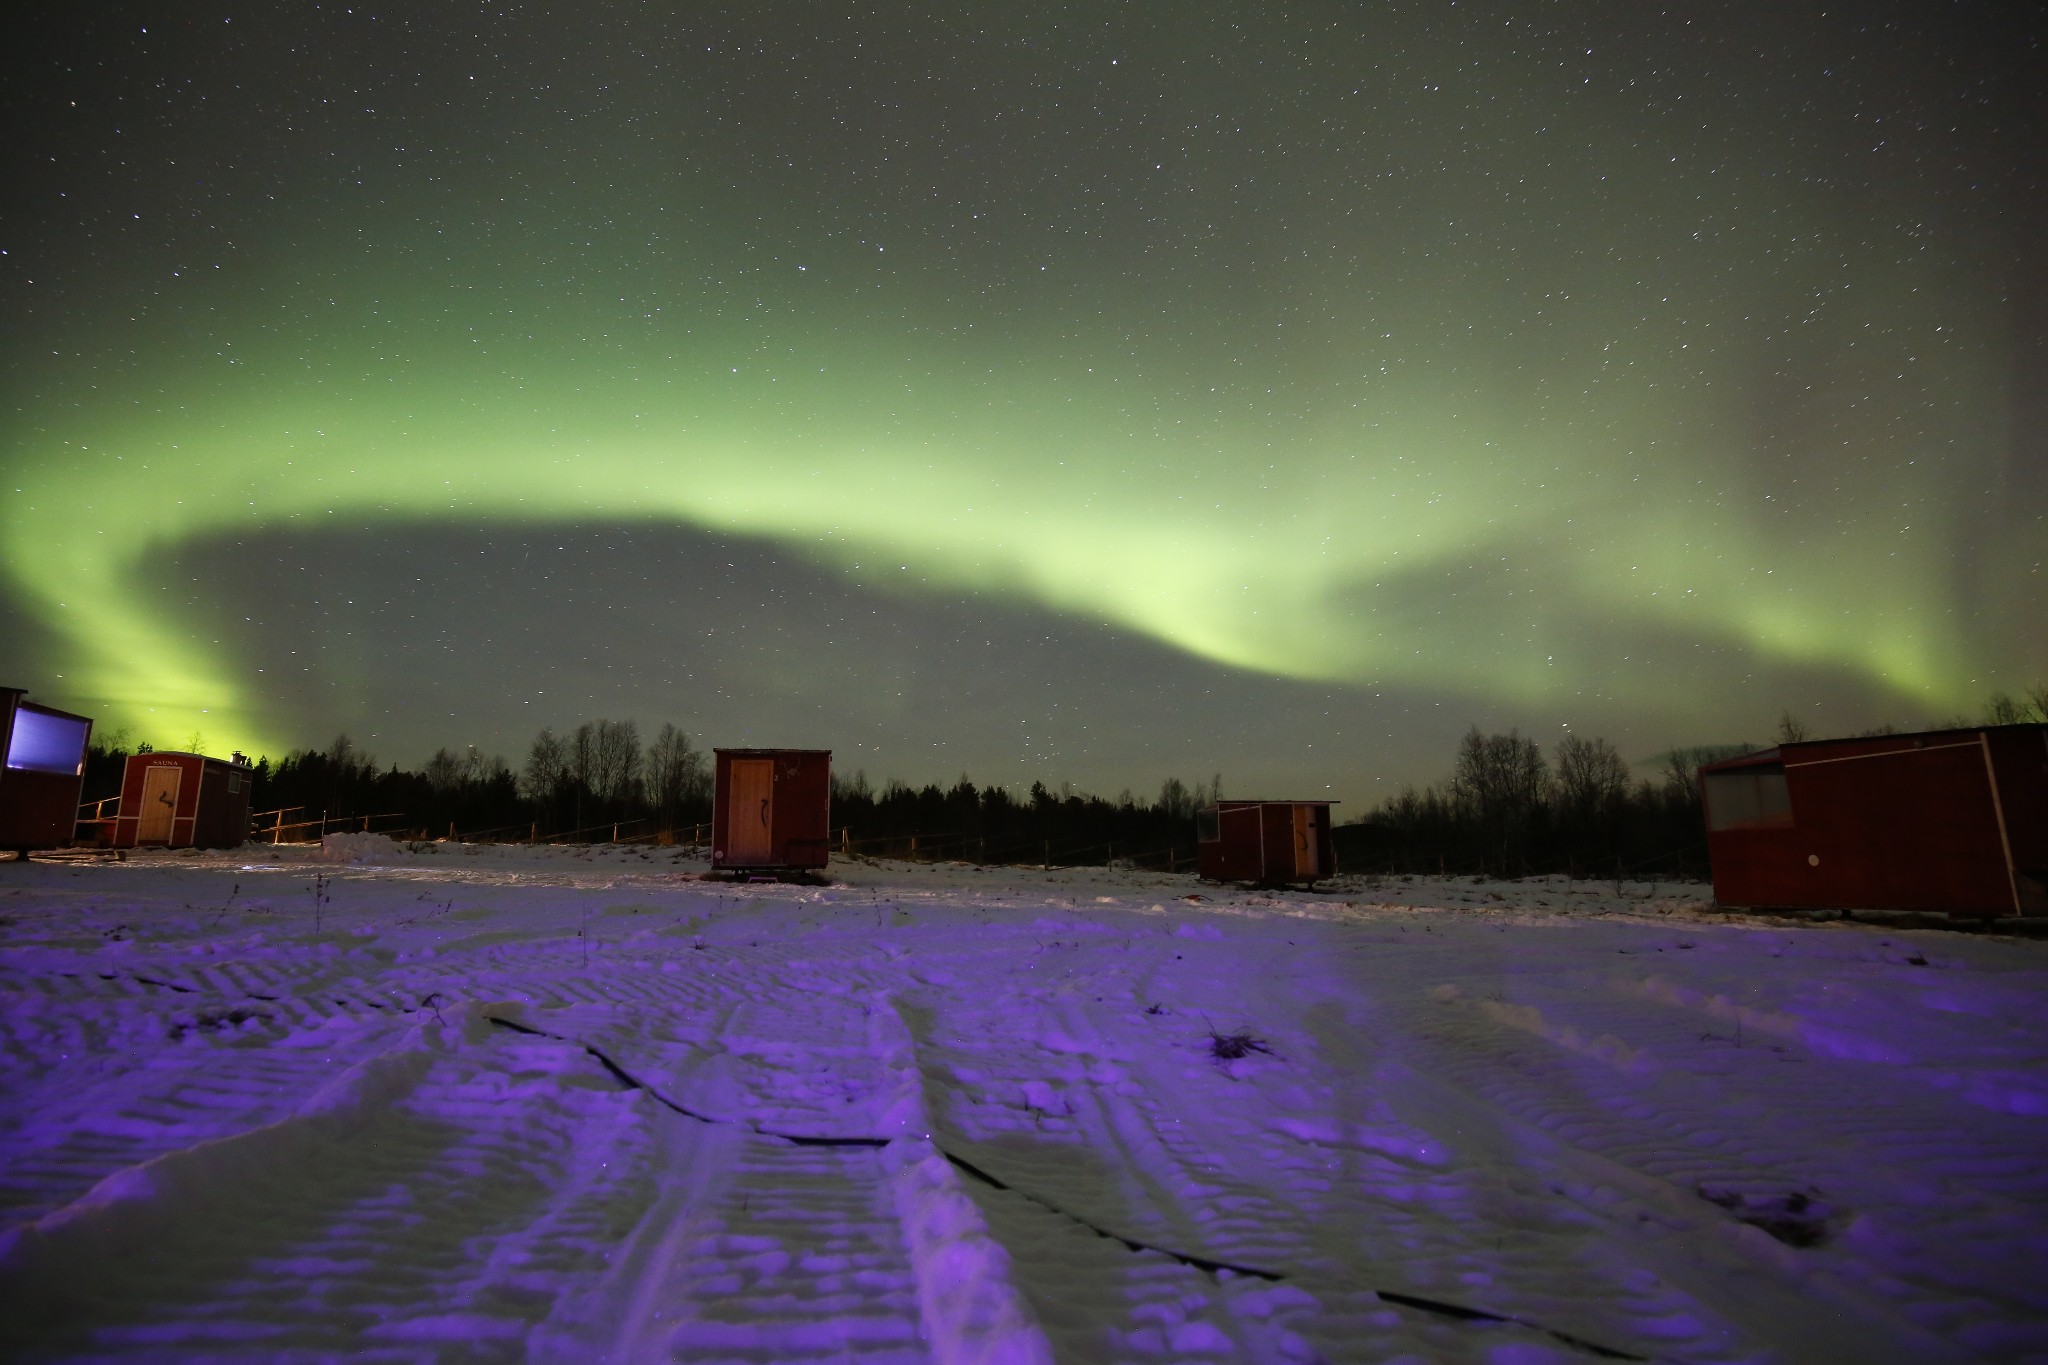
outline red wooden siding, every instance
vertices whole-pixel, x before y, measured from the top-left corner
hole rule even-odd
[[[247,765],[191,753],[149,752],[130,755],[126,764],[120,802],[111,841],[113,847],[234,848],[246,841],[254,774]]]
[[[714,805],[712,831],[712,867],[721,870],[801,870],[825,868],[829,859],[830,751],[778,749],[714,749]],[[770,765],[765,796],[754,786],[759,762]],[[739,782],[735,784],[734,765],[740,765]]]
[[[1198,872],[1204,879],[1269,884],[1310,883],[1333,875],[1336,869],[1330,827],[1329,802],[1257,801],[1223,801],[1198,816]]]
[[[1733,906],[1931,911],[1960,915],[2048,914],[2048,726],[2028,725],[1800,743],[1701,768],[1716,899]],[[1781,771],[1786,810],[1771,812],[1746,804],[1738,778],[1767,793],[1771,775]]]
[[[91,719],[29,702],[21,689],[0,688],[0,849],[21,851],[69,847],[73,842],[77,822],[85,751],[90,742]]]

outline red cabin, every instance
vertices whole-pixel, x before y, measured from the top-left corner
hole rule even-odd
[[[1272,885],[1315,882],[1336,872],[1329,816],[1330,801],[1268,801],[1224,800],[1197,813],[1199,876],[1205,879]]]
[[[1716,900],[1731,907],[1943,912],[1959,916],[2048,915],[2048,725],[2030,724],[1793,743],[1700,768]]]
[[[715,749],[714,754],[714,802],[712,832],[712,867],[716,870],[787,871],[825,868],[829,858],[830,750],[751,749]]]
[[[231,848],[240,846],[247,838],[254,774],[239,753],[232,762],[194,753],[145,751],[128,756],[117,817],[111,841],[113,847]]]
[[[73,844],[92,720],[27,701],[22,689],[0,688],[0,761],[0,849],[12,849],[25,858],[30,850],[68,847]]]

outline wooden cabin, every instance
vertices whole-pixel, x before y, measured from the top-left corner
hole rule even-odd
[[[2032,723],[1794,743],[1702,766],[1700,776],[1716,900],[1732,908],[1920,911],[1972,917],[2048,916],[2048,725]]]
[[[714,870],[771,872],[823,869],[829,859],[830,751],[783,749],[715,749],[711,864]]]
[[[142,751],[127,757],[120,802],[110,842],[113,847],[234,848],[247,840],[254,774],[241,754],[227,761],[194,753]]]
[[[12,850],[24,858],[31,850],[69,847],[74,841],[86,758],[92,727],[91,719],[28,701],[22,689],[0,688],[0,850]]]
[[[1330,817],[1331,801],[1279,801],[1229,800],[1204,809],[1197,814],[1198,875],[1207,880],[1244,882],[1262,885],[1309,884],[1336,874]]]

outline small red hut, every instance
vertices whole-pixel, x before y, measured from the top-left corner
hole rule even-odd
[[[830,750],[757,749],[715,749],[714,754],[714,802],[712,832],[712,867],[716,870],[800,870],[825,868],[829,857]]]
[[[27,701],[23,689],[0,688],[0,761],[0,849],[10,849],[25,858],[30,850],[68,847],[73,843],[92,720]]]
[[[143,751],[127,758],[119,807],[111,842],[113,847],[234,848],[246,841],[254,776],[245,759],[238,753],[231,762],[194,753]]]
[[[2048,915],[2048,725],[2030,724],[1793,743],[1701,767],[1700,774],[1716,900],[1729,907],[1943,912],[1975,917]]]
[[[1197,817],[1199,877],[1210,880],[1264,884],[1313,883],[1336,872],[1329,816],[1330,801],[1275,801],[1229,800],[1201,810]]]

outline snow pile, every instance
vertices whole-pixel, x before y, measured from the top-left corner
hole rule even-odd
[[[403,854],[399,844],[388,836],[380,833],[329,833],[322,837],[321,850],[324,858],[337,861],[368,864],[388,864],[403,860]]]
[[[1704,912],[1699,887],[1392,878],[1315,893],[1246,893],[1131,869],[1034,871],[856,862],[826,886],[708,883],[680,850],[397,845],[383,836],[331,835],[325,845],[101,865],[21,865],[0,891],[0,1356],[48,1359],[593,1359],[1565,1362],[1607,1353],[1682,1361],[2048,1359],[2048,1292],[2033,1269],[2048,1232],[2048,944],[1984,936],[1726,919]]]

